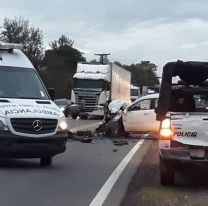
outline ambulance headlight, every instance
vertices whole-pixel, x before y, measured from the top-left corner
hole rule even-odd
[[[66,117],[64,117],[60,119],[59,122],[58,129],[59,131],[63,131],[67,130],[68,126],[67,122],[65,118]]]
[[[3,130],[8,130],[8,129],[5,118],[0,117],[0,131]]]

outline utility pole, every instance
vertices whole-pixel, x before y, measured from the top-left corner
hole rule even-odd
[[[109,62],[108,55],[110,55],[110,53],[95,53],[97,54],[93,54],[99,56],[100,58],[100,62],[101,64],[105,64]]]

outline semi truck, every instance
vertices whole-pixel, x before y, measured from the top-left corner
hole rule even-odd
[[[110,102],[114,100],[119,99],[127,101],[130,101],[130,91],[131,73],[114,63],[102,64],[94,63],[77,63],[77,70],[73,77],[74,85],[71,94],[71,101],[75,103],[77,109],[81,107],[85,101],[85,106],[84,110],[85,112],[85,116],[104,116],[105,106]],[[77,113],[72,115],[73,118],[76,118],[78,114]]]

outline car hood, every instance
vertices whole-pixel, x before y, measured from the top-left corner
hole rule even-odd
[[[5,100],[0,99],[0,115],[1,117],[12,118],[50,118],[57,119],[63,116],[65,116],[64,115],[52,100],[38,100],[18,99],[3,99]]]

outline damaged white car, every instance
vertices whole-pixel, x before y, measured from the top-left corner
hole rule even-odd
[[[155,109],[157,106],[159,96],[160,95],[156,93],[156,94],[147,95],[140,98],[128,105],[119,104],[120,106],[121,107],[116,107],[115,104],[113,108],[116,108],[117,111],[117,115],[115,115],[115,111],[112,120],[106,123],[107,136],[111,136],[117,138],[124,136],[128,136],[131,133],[147,133],[149,132],[154,133],[158,133],[160,124],[156,119]],[[109,105],[109,111],[113,110],[111,105]],[[118,108],[120,108],[120,112],[119,110]]]
[[[122,116],[122,121],[124,129],[124,132],[129,133],[140,133],[155,132],[155,133],[159,131],[159,124],[160,124],[156,119],[155,109],[157,106],[159,96],[158,92],[157,94],[153,94],[144,96],[135,101],[123,111]]]

